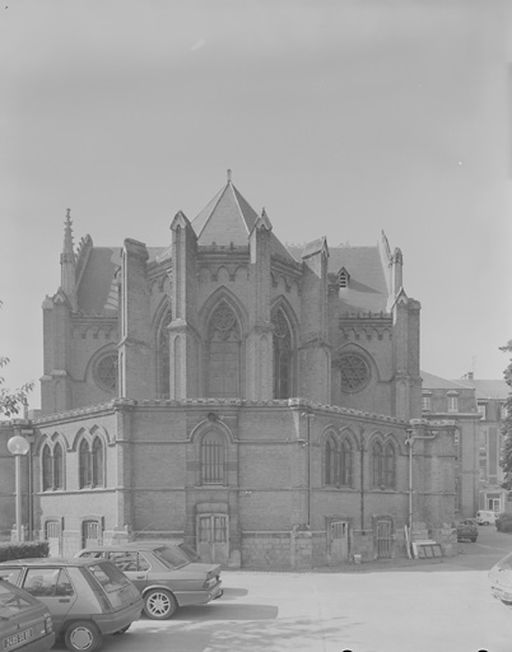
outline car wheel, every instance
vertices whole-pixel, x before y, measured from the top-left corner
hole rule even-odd
[[[131,623],[114,633],[115,635],[119,635],[123,634],[128,630],[131,625]]]
[[[144,611],[148,618],[162,620],[170,618],[176,610],[178,606],[176,599],[173,594],[165,590],[159,589],[154,589],[147,592],[144,597]]]
[[[97,649],[102,644],[102,636],[95,624],[89,621],[75,621],[66,628],[65,635],[65,646],[72,652],[91,652]]]

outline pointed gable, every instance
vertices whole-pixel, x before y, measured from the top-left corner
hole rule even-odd
[[[259,216],[238,191],[229,179],[226,185],[207,205],[191,223],[197,235],[199,245],[210,245],[214,243],[221,245],[226,245],[232,243],[239,246],[247,245],[249,234]]]
[[[228,182],[200,212],[192,221],[192,226],[197,236],[199,246],[209,246],[214,243],[221,246],[226,246],[232,243],[236,246],[248,246],[249,236],[260,217],[243,196],[232,182],[230,170],[228,173]],[[270,238],[271,254],[293,264],[297,262],[272,231]],[[264,212],[264,219],[267,223],[269,231],[272,227],[266,212]]]

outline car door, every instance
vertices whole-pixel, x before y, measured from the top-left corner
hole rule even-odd
[[[150,566],[145,557],[136,551],[130,550],[125,551],[110,551],[108,557],[128,578],[136,586],[141,593],[148,583],[148,574]]]
[[[47,606],[51,614],[56,632],[60,630],[65,620],[68,613],[78,598],[66,568],[52,567],[44,566],[46,567],[29,567],[26,572],[21,585],[24,589]]]

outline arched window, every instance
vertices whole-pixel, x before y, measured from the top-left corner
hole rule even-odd
[[[99,437],[95,437],[92,446],[92,486],[95,487],[104,485],[104,452],[103,443]]]
[[[272,315],[272,323],[274,328],[273,339],[273,365],[274,387],[274,398],[278,399],[289,398],[292,393],[292,339],[290,326],[283,310],[279,309]]]
[[[54,448],[53,455],[53,489],[64,489],[63,449],[60,443],[56,443]]]
[[[330,486],[332,485],[336,486],[337,482],[338,452],[336,439],[334,435],[329,435],[325,442],[325,484]]]
[[[234,312],[226,302],[222,301],[214,311],[209,322],[207,350],[207,397],[234,398],[240,396],[240,358],[241,336],[238,321]]]
[[[53,489],[53,468],[51,452],[49,445],[45,444],[43,447],[41,456],[42,476],[42,490],[45,491]]]
[[[325,469],[324,476],[326,485],[340,487],[351,487],[353,483],[353,461],[352,444],[348,438],[341,438],[335,434],[331,434],[326,438],[324,451],[325,455]]]
[[[384,448],[383,463],[383,485],[388,488],[395,488],[396,480],[396,463],[395,448],[391,442],[387,442]]]
[[[341,445],[340,475],[340,485],[351,487],[353,484],[353,477],[352,473],[353,465],[353,460],[352,445],[349,439],[344,438]]]
[[[382,445],[380,441],[376,441],[372,444],[371,451],[371,471],[372,487],[379,487],[383,485],[383,449]]]
[[[82,439],[79,446],[78,456],[79,458],[79,488],[91,487],[91,459],[89,443],[86,439]]]
[[[219,433],[211,431],[207,433],[202,439],[200,451],[201,484],[225,484],[225,461],[226,454],[224,437]]]

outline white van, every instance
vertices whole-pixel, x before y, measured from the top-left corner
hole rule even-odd
[[[495,524],[496,518],[496,512],[489,510],[479,510],[476,514],[476,520],[479,525],[488,525]]]

